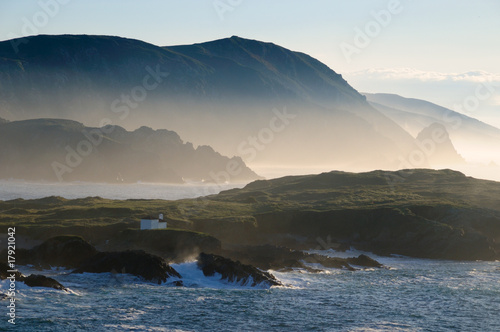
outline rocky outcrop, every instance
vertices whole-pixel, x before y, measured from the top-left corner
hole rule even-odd
[[[366,255],[362,254],[357,257],[347,258],[347,262],[353,265],[361,266],[366,267],[373,267],[380,268],[384,266],[382,264]]]
[[[465,160],[463,158],[456,150],[444,125],[437,123],[433,123],[421,131],[416,138],[421,145],[421,149],[425,154],[430,165],[433,166],[448,165],[465,164]]]
[[[16,272],[12,273],[7,271],[11,270],[7,263],[1,262],[0,263],[0,280],[4,280],[6,279],[12,275],[14,275],[15,279],[19,281],[23,280],[25,277],[22,273],[16,270]]]
[[[31,287],[41,287],[54,288],[54,289],[67,291],[67,290],[64,286],[54,279],[52,278],[41,275],[37,275],[33,274],[31,276],[25,277],[23,281],[27,285]]]
[[[245,264],[252,265],[264,270],[278,270],[291,267],[303,267],[302,261],[306,255],[302,252],[289,249],[289,248],[270,245],[261,245],[259,246],[235,246],[228,250],[221,252],[225,257],[240,261]]]
[[[117,273],[128,273],[140,277],[145,280],[159,284],[166,282],[171,277],[181,278],[179,273],[165,262],[161,257],[149,254],[141,250],[134,251],[114,252],[100,252],[88,260],[72,273],[104,273],[108,272]]]
[[[90,244],[81,237],[68,235],[66,236],[62,235],[51,238],[39,245],[29,250],[23,249],[16,251],[17,265],[25,265],[29,264],[39,268],[63,267],[72,268],[78,267],[85,261],[96,254],[97,250]]]
[[[319,264],[325,268],[337,268],[342,269],[355,270],[350,264],[365,267],[383,267],[383,265],[365,255],[361,255],[356,258],[347,258],[329,257],[322,255],[304,252],[299,250],[293,250],[288,248],[269,245],[263,245],[261,246],[239,246],[223,252],[224,255],[232,259],[241,261],[245,264],[249,264],[265,270],[288,270],[292,268],[301,268],[313,272],[318,272],[319,270],[315,268],[311,268],[305,263],[314,264]]]
[[[198,266],[203,272],[204,276],[214,276],[216,273],[221,275],[221,279],[241,284],[246,284],[251,283],[251,286],[263,285],[266,286],[278,286],[283,285],[273,275],[267,272],[264,272],[250,265],[243,264],[238,261],[233,261],[227,258],[220,256],[211,254],[201,253],[198,257]]]
[[[27,286],[32,287],[44,287],[67,291],[65,287],[57,281],[55,279],[41,275],[32,274],[27,277],[19,271],[13,272],[7,272],[11,269],[7,263],[0,262],[0,280],[9,279],[13,276],[16,282],[24,282]]]

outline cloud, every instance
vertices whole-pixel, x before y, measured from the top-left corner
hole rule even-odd
[[[346,76],[354,78],[362,78],[372,80],[413,80],[425,82],[439,81],[460,82],[500,82],[500,74],[489,73],[489,72],[479,70],[462,73],[444,73],[440,72],[424,71],[412,68],[378,68],[374,69],[368,69],[349,73],[345,73]]]

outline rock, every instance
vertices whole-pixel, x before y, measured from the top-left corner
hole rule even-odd
[[[256,286],[260,284],[263,284],[267,286],[278,286],[283,285],[273,275],[267,272],[264,272],[250,265],[243,264],[238,261],[233,261],[224,257],[211,254],[201,253],[198,257],[198,266],[203,272],[205,276],[212,276],[216,273],[221,274],[221,279],[238,283],[245,284],[251,280],[252,282],[251,286]]]
[[[85,261],[96,254],[97,250],[90,244],[81,237],[68,235],[64,235],[51,238],[39,245],[29,250],[23,249],[16,251],[17,264],[22,265],[30,264],[37,268],[63,267],[72,268],[78,267]]]
[[[309,267],[303,263],[319,264],[326,268],[337,268],[341,269],[356,270],[349,264],[372,267],[380,267],[383,265],[364,255],[350,261],[345,258],[332,257],[316,254],[312,254],[297,250],[293,250],[288,248],[269,245],[264,245],[260,246],[236,246],[231,250],[222,251],[223,254],[231,259],[241,261],[242,263],[251,265],[266,270],[272,269],[277,270],[289,271],[295,268],[301,268],[313,273],[322,271],[322,270]]]
[[[20,282],[24,282],[27,286],[32,287],[45,287],[52,288],[65,291],[67,290],[64,286],[54,279],[46,276],[40,275],[31,274],[31,275],[27,277],[18,271],[13,273],[7,272],[10,268],[7,263],[0,262],[0,279],[2,280],[6,279],[12,275],[10,274],[14,274],[16,281]],[[3,299],[0,293],[0,300]]]
[[[67,290],[64,286],[54,279],[46,276],[40,275],[31,274],[30,276],[24,278],[24,280],[23,280],[25,284],[31,287],[41,287],[54,288],[54,289],[67,291]]]
[[[9,272],[6,271],[10,270],[10,268],[7,263],[1,262],[0,263],[0,280],[2,280],[6,279],[12,275],[13,274],[14,274],[16,281],[22,281],[25,277],[23,274],[18,271],[13,273]]]
[[[304,253],[304,261],[308,263],[316,263],[321,265],[326,268],[331,268],[346,269],[352,271],[357,270],[350,266],[348,260],[344,258],[333,257],[329,257],[321,255],[315,254],[310,254]]]
[[[383,265],[377,261],[363,254],[362,254],[357,257],[352,257],[347,259],[347,261],[351,264],[359,266],[368,267],[374,267],[379,268],[383,267]]]
[[[82,273],[86,272],[93,273],[104,273],[108,272],[119,273],[126,273],[141,277],[145,280],[160,284],[167,281],[168,278],[173,277],[181,278],[179,273],[165,262],[161,257],[149,254],[141,250],[129,251],[120,252],[99,252],[71,273]]]
[[[289,249],[285,247],[269,245],[260,245],[258,246],[234,246],[229,250],[220,251],[221,255],[222,255],[236,261],[240,261],[244,264],[255,266],[263,270],[280,270],[286,268],[304,268],[302,261],[306,255],[302,252]]]

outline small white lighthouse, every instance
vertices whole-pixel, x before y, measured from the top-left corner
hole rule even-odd
[[[163,214],[160,214],[158,219],[154,219],[151,217],[146,217],[142,219],[141,220],[141,225],[140,229],[143,230],[164,229],[168,228],[167,227],[167,222],[163,220]]]

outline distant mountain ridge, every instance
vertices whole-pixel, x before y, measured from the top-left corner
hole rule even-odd
[[[246,181],[261,178],[250,170],[239,157],[229,158],[221,155],[208,146],[193,147],[192,143],[184,143],[176,132],[165,130],[154,130],[145,126],[131,132],[117,126],[107,126],[100,128],[86,127],[82,124],[72,120],[50,119],[38,119],[0,123],[0,141],[5,143],[0,146],[0,178],[10,178],[32,180],[59,181],[89,181],[114,183],[143,181],[150,182],[182,183],[186,180],[222,183],[227,182]]]
[[[416,137],[419,132],[434,123],[437,123],[444,126],[448,132],[451,140],[459,152],[471,160],[478,160],[487,163],[493,161],[500,162],[500,129],[465,115],[424,100],[403,97],[398,95],[392,94],[379,93],[375,94],[365,93],[365,95],[372,106],[393,120],[410,133]],[[488,160],[484,156],[489,156],[492,158]]]
[[[41,35],[25,38],[26,43],[19,46],[19,52],[15,53],[9,41],[0,42],[0,57],[1,81],[3,90],[2,97],[29,106],[8,93],[18,88],[25,89],[27,82],[19,79],[28,78],[30,84],[35,85],[36,91],[28,93],[27,100],[46,102],[40,94],[51,89],[67,91],[69,87],[82,91],[89,90],[95,93],[97,89],[121,92],[121,88],[130,88],[143,80],[147,67],[155,69],[157,64],[170,75],[159,88],[162,96],[198,98],[205,99],[263,98],[275,100],[294,98],[318,101],[326,98],[349,103],[364,102],[364,98],[337,74],[318,61],[302,53],[293,52],[273,44],[233,37],[206,43],[184,46],[160,47],[136,40],[106,36],[68,35],[56,36]],[[337,90],[330,89],[333,84]]]
[[[303,53],[295,52],[274,44],[241,38],[237,36],[198,44],[160,47],[136,40],[107,36],[67,35],[53,36],[42,35],[24,38],[17,53],[12,48],[11,41],[0,42],[0,115],[11,121],[43,117],[72,119],[93,126],[100,126],[103,120],[110,119],[113,124],[128,128],[136,128],[144,125],[157,128],[168,127],[195,144],[211,146],[225,155],[238,155],[249,162],[285,165],[312,165],[325,164],[332,168],[367,169],[379,168],[394,169],[401,168],[401,159],[405,159],[418,148],[416,140],[395,121],[366,102],[366,98],[349,85],[340,75],[317,60]],[[282,120],[289,114],[280,126],[272,125],[277,121]],[[429,166],[427,162],[419,166]]]

